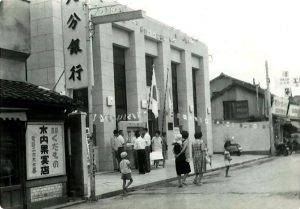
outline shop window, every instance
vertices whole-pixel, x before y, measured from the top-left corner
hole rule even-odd
[[[223,102],[224,120],[239,120],[248,119],[249,117],[249,111],[248,104],[248,100],[244,100],[240,101],[225,101]]]
[[[20,139],[19,138],[18,134],[21,130],[18,130],[16,125],[15,125],[11,122],[6,122],[0,121],[0,177],[0,187],[5,187],[15,185],[19,185],[20,183],[20,161],[18,153],[20,153],[19,146]]]
[[[174,127],[179,127],[179,120],[178,115],[179,111],[178,100],[178,89],[177,80],[178,82],[177,75],[177,64],[173,63],[171,63],[172,79],[172,87],[173,103],[173,107],[174,117],[173,115],[174,121]]]
[[[113,52],[114,72],[114,77],[115,97],[115,101],[116,115],[119,120],[127,120],[127,108],[126,83],[125,62],[125,49],[118,47],[114,46],[113,48]]]

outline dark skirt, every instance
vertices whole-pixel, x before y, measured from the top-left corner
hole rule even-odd
[[[176,171],[177,175],[187,174],[191,172],[191,170],[189,162],[186,161],[184,153],[182,153],[179,157],[175,159],[175,161]]]

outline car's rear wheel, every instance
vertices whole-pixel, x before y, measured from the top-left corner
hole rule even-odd
[[[240,156],[241,154],[241,152],[239,150],[237,153],[237,156]]]

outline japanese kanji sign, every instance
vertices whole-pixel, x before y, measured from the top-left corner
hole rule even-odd
[[[86,41],[87,39],[86,22],[85,10],[83,6],[85,2],[84,0],[64,0],[63,7],[63,36],[65,45],[64,46],[65,61],[66,81],[66,87],[69,89],[74,89],[83,88],[88,86],[87,69],[87,48]]]
[[[64,137],[63,124],[45,123],[28,123],[27,127],[26,136],[26,155],[27,175],[27,179],[31,179],[48,177],[61,175],[65,175],[65,156]]]

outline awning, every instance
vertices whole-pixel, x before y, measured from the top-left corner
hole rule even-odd
[[[300,129],[300,122],[298,121],[291,121],[291,124],[296,127],[298,128],[296,129]]]
[[[0,119],[7,120],[14,120],[27,121],[26,112],[0,112]]]

